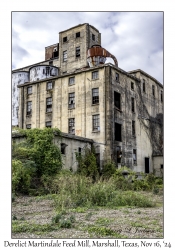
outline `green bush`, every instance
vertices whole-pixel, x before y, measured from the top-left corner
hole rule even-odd
[[[110,178],[116,171],[116,166],[114,162],[108,162],[105,164],[104,165],[102,169],[102,173],[103,177],[108,178]]]
[[[27,194],[29,191],[30,184],[31,180],[31,173],[30,169],[27,169],[27,168],[23,166],[22,162],[18,160],[12,160],[12,193],[20,192],[23,193]]]

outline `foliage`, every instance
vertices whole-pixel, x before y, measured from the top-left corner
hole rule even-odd
[[[23,165],[21,161],[17,160],[12,160],[12,192],[14,193],[19,192],[24,193],[28,193],[29,188],[30,186],[32,171],[31,169],[24,166]]]
[[[96,179],[98,176],[98,169],[96,159],[94,152],[87,147],[84,148],[84,153],[81,154],[77,153],[76,154],[76,159],[78,163],[78,168],[77,173],[78,173],[85,176],[92,177],[94,179]]]
[[[108,178],[112,176],[116,171],[116,166],[114,162],[106,162],[108,163],[104,164],[102,171],[102,173],[103,177]]]

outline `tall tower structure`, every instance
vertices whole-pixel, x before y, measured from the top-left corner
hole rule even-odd
[[[93,46],[94,45],[101,45],[101,34],[96,28],[92,26],[87,23],[83,24],[81,24],[59,33],[59,57],[60,63],[61,73],[69,73],[73,72],[77,69],[83,68],[88,66],[87,59],[87,50]]]

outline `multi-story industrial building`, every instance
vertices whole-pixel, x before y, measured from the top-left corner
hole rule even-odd
[[[17,125],[21,128],[28,129],[32,128],[55,127],[59,128],[62,132],[81,137],[93,140],[96,152],[96,155],[101,167],[106,160],[113,160],[119,168],[121,166],[129,166],[133,171],[150,173],[155,168],[163,168],[163,117],[163,86],[154,78],[140,69],[127,72],[119,68],[117,58],[101,46],[101,35],[97,29],[89,24],[81,24],[59,33],[59,43],[50,46],[45,48],[45,61],[19,69],[14,70],[12,74],[12,125]],[[115,64],[105,63],[107,57],[111,57]]]

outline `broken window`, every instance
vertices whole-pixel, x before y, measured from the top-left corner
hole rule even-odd
[[[93,89],[92,90],[92,104],[99,104],[99,88],[95,88]]]
[[[131,82],[131,89],[134,90],[134,82]]]
[[[32,86],[28,86],[30,87],[27,87],[27,94],[32,94]]]
[[[100,115],[99,114],[97,115],[93,115],[92,118],[92,127],[93,131],[100,131]]]
[[[46,112],[52,112],[52,98],[50,97],[48,98],[46,98]]]
[[[69,93],[69,97],[68,108],[70,109],[75,108],[75,93]]]
[[[26,124],[26,129],[31,129],[31,124]]]
[[[131,99],[131,108],[132,112],[135,112],[135,102],[133,96]]]
[[[136,149],[133,149],[133,164],[137,164],[137,154]]]
[[[81,155],[82,148],[80,147],[79,146],[78,151],[79,155]]]
[[[161,91],[161,102],[163,102],[163,91]]]
[[[53,61],[51,61],[50,60],[49,65],[53,65]]]
[[[121,109],[121,107],[120,102],[122,101],[120,101],[121,97],[120,93],[114,91],[114,106],[119,109]]]
[[[46,75],[50,75],[50,67],[48,65],[46,68]]]
[[[161,163],[160,168],[163,169],[163,164],[162,165]]]
[[[132,136],[135,136],[135,121],[132,121]]]
[[[51,128],[52,126],[52,122],[51,121],[47,121],[46,124],[46,125],[47,128]]]
[[[67,50],[65,51],[63,51],[63,62],[67,61]]]
[[[116,81],[119,82],[119,75],[120,74],[116,73]]]
[[[92,40],[95,41],[95,36],[96,35],[92,34]]]
[[[66,146],[69,146],[64,143],[61,143],[61,154],[65,154],[66,152]]]
[[[31,115],[32,111],[32,101],[28,101],[27,104],[27,115]]]
[[[143,92],[147,92],[145,90],[145,80],[143,78]]]
[[[19,107],[16,107],[16,116],[18,119],[18,115]]]
[[[52,87],[52,82],[47,82],[47,90],[51,90],[53,86]]]
[[[116,141],[120,141],[121,143],[122,139],[121,132],[122,125],[118,123],[115,123],[115,139]]]
[[[78,47],[76,47],[76,57],[80,57],[80,46]]]
[[[98,79],[98,71],[94,71],[93,73],[92,71],[92,79]]]
[[[80,37],[80,32],[77,32],[76,34],[76,38]]]
[[[156,86],[152,85],[152,95],[155,96],[155,87]]]
[[[63,43],[66,42],[67,42],[67,36],[65,37],[63,37]]]
[[[68,122],[69,124],[69,133],[71,134],[75,134],[75,118],[69,118]]]
[[[69,85],[71,85],[75,84],[75,77],[70,77],[69,80]]]

